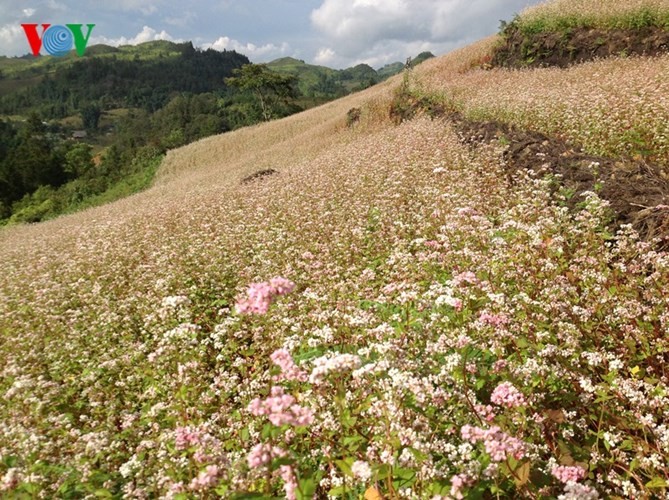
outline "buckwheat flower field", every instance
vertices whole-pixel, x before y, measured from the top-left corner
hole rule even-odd
[[[499,120],[560,137],[583,147],[591,153],[601,155],[633,155],[652,151],[654,160],[666,163],[669,149],[669,56],[614,58],[586,63],[566,69],[542,68],[531,72],[502,69],[485,70],[476,69],[463,74],[453,70],[459,67],[456,54],[427,62],[423,76],[416,79],[416,85],[433,92],[453,108],[475,119],[488,120]]]
[[[529,7],[522,13],[520,21],[525,25],[541,25],[545,27],[569,26],[612,27],[634,28],[645,25],[651,19],[659,24],[665,24],[669,19],[669,2],[665,0],[554,0]]]
[[[572,212],[547,179],[526,171],[507,178],[500,143],[473,149],[463,143],[449,121],[422,116],[395,126],[387,112],[401,78],[286,119],[203,140],[168,154],[155,187],[125,200],[41,224],[3,229],[0,234],[0,496],[10,498],[432,498],[669,498],[669,380],[666,367],[669,360],[669,256],[625,226],[612,236],[607,226],[607,202],[588,192]],[[661,106],[653,103],[667,59],[598,62],[563,71],[469,71],[487,43],[424,64],[411,77],[428,92],[476,85],[468,106],[493,109],[486,79],[499,81],[498,106],[515,119],[535,87],[536,126],[576,135],[599,115],[577,98],[578,88],[617,107],[640,110],[628,119],[648,124],[659,157],[664,154]],[[583,143],[609,151],[626,148],[613,134],[604,138],[583,135]],[[244,185],[241,178],[268,166],[280,172]],[[573,87],[559,103],[549,88],[570,81]],[[347,128],[346,111],[360,106],[362,121]],[[619,77],[609,86],[593,86],[607,70]],[[614,114],[608,127],[619,127],[624,114]]]

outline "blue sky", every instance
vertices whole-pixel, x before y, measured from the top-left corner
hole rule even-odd
[[[425,50],[439,55],[465,45],[497,31],[500,19],[509,20],[526,6],[541,3],[540,0],[183,0],[179,2],[164,0],[109,0],[105,2],[90,0],[0,0],[0,55],[21,55],[31,52],[20,23],[95,23],[90,44],[105,43],[112,45],[131,44],[160,39],[179,41],[191,40],[198,47],[220,49],[233,49],[246,55],[254,62],[264,62],[284,56],[296,57],[307,62],[341,68],[365,62],[376,68],[395,61],[402,61]]]

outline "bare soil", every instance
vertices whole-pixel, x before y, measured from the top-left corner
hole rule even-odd
[[[595,192],[603,199],[609,201],[612,214],[611,230],[615,230],[623,224],[631,224],[643,240],[648,241],[657,237],[661,238],[658,249],[669,250],[669,177],[664,169],[647,161],[629,158],[614,158],[591,155],[561,140],[536,132],[522,130],[500,122],[476,122],[463,119],[459,114],[452,114],[448,116],[454,124],[463,141],[473,146],[497,141],[508,145],[503,155],[508,181],[513,183],[514,173],[521,170],[532,170],[542,176],[548,175],[556,177],[556,189],[571,194],[566,204],[573,210],[577,210],[585,192]]]
[[[517,26],[509,25],[502,33],[504,41],[495,51],[491,62],[491,66],[518,68],[555,66],[564,67],[592,60],[614,56],[642,55],[651,56],[669,52],[669,31],[659,27],[650,27],[634,30],[583,28],[576,28],[558,32],[546,32],[530,35],[524,34]]]
[[[572,211],[578,211],[585,192],[595,192],[601,198],[609,202],[611,214],[610,230],[614,231],[624,224],[631,224],[645,242],[660,237],[657,250],[669,250],[669,175],[665,168],[644,159],[632,158],[613,158],[588,154],[578,147],[557,138],[549,137],[539,132],[523,130],[511,125],[494,121],[479,122],[466,119],[459,113],[450,111],[427,98],[419,99],[405,95],[396,98],[389,110],[390,118],[396,123],[411,119],[419,113],[424,113],[433,118],[441,117],[451,121],[463,142],[474,148],[494,141],[507,145],[503,158],[508,182],[513,183],[517,171],[532,170],[540,176],[552,176],[555,180],[554,191],[569,194],[567,205]]]
[[[246,177],[244,177],[241,181],[242,184],[248,184],[260,180],[264,179],[272,175],[278,174],[278,171],[271,168],[267,168],[269,169],[264,169],[256,172]]]

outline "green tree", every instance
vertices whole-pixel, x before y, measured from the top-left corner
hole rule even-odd
[[[20,189],[18,196],[32,192],[42,185],[60,186],[67,179],[61,164],[62,159],[54,148],[47,136],[47,127],[36,114],[31,114],[24,127],[19,134],[17,147],[11,151],[7,160],[12,167],[14,176]]]
[[[101,114],[101,108],[96,104],[87,104],[81,108],[80,112],[82,119],[83,127],[88,130],[97,130]]]
[[[92,149],[90,145],[83,143],[75,143],[65,154],[65,160],[64,171],[71,177],[76,178],[81,176],[87,172],[91,168],[93,164],[91,151]]]
[[[262,119],[268,121],[277,114],[280,105],[288,105],[291,100],[297,98],[297,77],[290,75],[280,74],[269,69],[263,64],[248,64],[232,71],[235,76],[225,79],[227,85],[251,92],[257,100],[261,111]]]

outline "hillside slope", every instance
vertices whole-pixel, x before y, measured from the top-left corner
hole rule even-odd
[[[609,59],[561,69],[488,70],[497,37],[425,63],[370,89],[284,119],[208,138],[168,153],[153,188],[118,202],[37,225],[0,230],[0,395],[0,491],[15,496],[145,498],[272,498],[451,498],[475,497],[553,498],[642,497],[666,495],[669,451],[668,308],[669,257],[658,238],[644,241],[628,226],[612,226],[609,203],[594,191],[571,193],[557,176],[539,170],[507,168],[515,135],[466,133],[463,123],[500,123],[569,142],[571,150],[646,163],[661,175],[668,163],[665,79],[668,57]],[[242,183],[249,175],[269,168],[278,172]],[[644,208],[665,214],[667,204]]]

